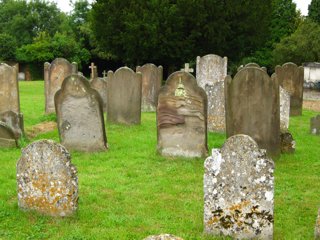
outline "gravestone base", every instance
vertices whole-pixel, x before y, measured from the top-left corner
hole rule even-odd
[[[14,139],[10,139],[0,138],[0,147],[9,148],[13,148],[17,147],[17,143]]]

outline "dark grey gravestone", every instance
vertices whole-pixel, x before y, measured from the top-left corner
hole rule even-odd
[[[310,119],[310,130],[311,134],[318,135],[320,135],[320,115],[317,115],[317,116]]]
[[[106,112],[107,112],[107,78],[101,78],[97,77],[93,79],[90,82],[91,87],[96,90],[99,94],[102,100],[103,104],[103,111]]]

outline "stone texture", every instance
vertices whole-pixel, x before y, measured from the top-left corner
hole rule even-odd
[[[283,131],[287,131],[289,127],[290,115],[290,94],[284,89],[280,86],[279,88],[280,100],[280,130]]]
[[[265,67],[259,67],[261,66],[256,63],[249,63],[244,66],[242,65],[236,70],[239,71],[245,67],[253,67],[262,68],[260,69],[264,71],[267,72],[267,68]]]
[[[310,130],[311,134],[318,135],[320,135],[320,115],[317,115],[317,116],[310,119]]]
[[[299,68],[296,64],[292,63],[285,63],[284,65],[280,66],[276,66],[275,71],[279,83],[290,95],[290,116],[297,116],[302,114],[303,95],[304,73],[304,69],[301,65]]]
[[[24,149],[22,151],[22,155],[17,164],[17,175],[18,203],[19,207],[25,210],[34,210],[45,215],[58,216],[68,216],[72,214],[76,211],[78,202],[78,187],[77,170],[71,163],[71,158],[67,150],[61,145],[50,140],[40,140],[29,145]]]
[[[14,132],[13,132],[12,128],[5,123],[0,121],[0,147],[10,148],[13,147],[17,147],[17,144]]]
[[[159,234],[161,235],[157,235],[149,236],[143,240],[183,240],[182,238],[169,234]]]
[[[152,112],[156,111],[157,102],[158,98],[158,94],[161,87],[161,83],[163,78],[163,70],[162,66],[157,67],[153,64],[148,63],[142,66],[143,67],[139,66],[136,68],[136,72],[141,72],[142,76],[142,89],[141,110],[144,112]]]
[[[279,89],[277,78],[274,77],[270,78],[267,73],[260,68],[256,67],[245,67],[238,72],[233,79],[229,76],[226,77],[225,85],[226,107],[226,126],[227,138],[237,134],[245,134],[250,136],[258,143],[259,147],[267,150],[268,154],[274,157],[278,157],[280,153],[280,122]]]
[[[22,137],[24,128],[23,123],[23,116],[21,113],[19,114],[15,112],[11,111],[7,111],[5,112],[1,112],[0,115],[0,121],[1,121],[7,124],[11,128],[14,133],[15,137],[15,139],[20,139],[18,138]]]
[[[96,90],[99,94],[103,103],[103,111],[106,112],[107,112],[107,78],[101,78],[97,77],[93,79],[90,82],[91,87]]]
[[[101,98],[98,92],[90,87],[89,81],[81,75],[71,75],[64,80],[60,90],[55,94],[55,104],[57,116],[57,122],[60,140],[63,145],[69,150],[88,151],[86,152],[97,151],[101,151],[106,150],[106,138],[102,105]]]
[[[61,87],[63,80],[70,75],[78,72],[76,63],[70,64],[66,59],[62,58],[56,58],[51,64],[46,62],[44,65],[44,70],[45,92],[45,111],[47,114],[55,112],[54,97],[55,94]]]
[[[320,210],[319,208],[318,215],[318,216],[316,220],[315,233],[315,238],[316,240],[320,240]]]
[[[221,150],[217,149],[212,149],[212,156],[206,159],[204,166],[205,167],[204,182],[204,218],[205,232],[209,234],[230,236],[235,239],[273,239],[273,226],[274,216],[273,212],[274,206],[274,164],[272,160],[266,156],[266,151],[259,148],[256,142],[250,137],[246,135],[235,135],[228,139],[223,146]]]
[[[281,149],[281,153],[294,153],[295,151],[296,142],[295,141],[293,138],[292,134],[289,132],[282,132],[280,135],[280,141]]]
[[[128,125],[141,123],[141,99],[142,77],[141,73],[136,73],[131,69],[127,67],[122,67],[114,73],[111,71],[108,72],[108,97],[107,118],[109,122],[116,123],[128,124]]]
[[[158,98],[157,115],[157,135],[158,143],[157,147],[158,151],[161,155],[168,156],[197,157],[203,157],[207,155],[207,97],[205,91],[197,85],[196,79],[189,73],[179,71],[170,75],[166,82],[165,86],[160,89]]]

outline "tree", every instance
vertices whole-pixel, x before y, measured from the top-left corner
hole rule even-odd
[[[308,7],[308,17],[314,21],[318,23],[320,23],[320,0],[312,0],[309,6]]]
[[[15,52],[17,47],[15,38],[10,35],[3,33],[5,34],[0,34],[0,60],[12,61],[15,60]]]

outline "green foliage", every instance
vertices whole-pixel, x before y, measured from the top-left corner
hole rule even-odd
[[[312,20],[318,23],[320,23],[320,0],[312,0],[309,6],[308,7],[308,17]]]
[[[17,46],[15,38],[8,34],[4,33],[2,34],[0,34],[0,60],[7,60],[5,61],[15,60],[15,53]]]
[[[287,37],[283,38],[279,44],[277,44],[273,52],[274,65],[278,64],[282,64],[289,61],[293,62],[299,65],[305,62],[311,62],[320,60],[320,25],[316,23],[309,20],[305,20],[298,28],[293,34]]]

